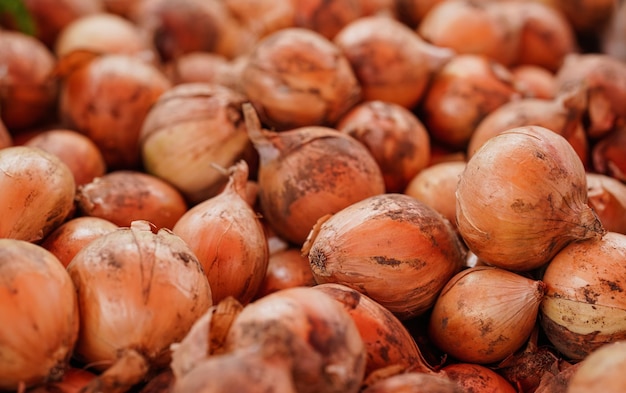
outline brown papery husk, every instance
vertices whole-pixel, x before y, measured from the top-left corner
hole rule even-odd
[[[622,339],[602,346],[590,353],[586,358],[582,360],[580,365],[571,377],[568,387],[568,393],[574,393],[600,392],[609,393],[618,393],[623,392],[626,385],[624,370],[626,366],[626,340]]]
[[[572,364],[562,360],[551,372],[544,373],[541,377],[541,381],[534,393],[567,393],[569,382],[576,369],[580,367],[581,362],[576,362]]]
[[[442,215],[425,204],[407,195],[386,193],[368,198],[353,204],[330,216],[322,218],[317,222],[303,246],[302,251],[308,257],[317,283],[336,283],[345,285],[365,294],[404,320],[422,314],[431,308],[441,290],[451,277],[461,270],[464,263],[465,251],[454,229]]]
[[[585,0],[573,2],[569,0],[540,0],[562,12],[567,18],[577,33],[588,36],[596,34],[604,29],[615,11],[618,4],[615,0]]]
[[[402,392],[413,393],[460,393],[464,392],[463,388],[449,378],[444,375],[436,375],[417,372],[408,372],[393,375],[379,380],[363,389],[361,393],[398,393]]]
[[[549,262],[542,279],[548,287],[540,309],[540,321],[548,339],[561,354],[570,359],[581,360],[603,344],[626,339],[626,295],[624,291],[626,287],[626,267],[623,262],[626,255],[626,235],[608,231],[602,238],[573,243],[562,250]]]
[[[592,157],[592,167],[594,172],[610,176],[622,182],[626,182],[626,125],[621,125],[601,138],[593,145],[591,153]]]
[[[373,15],[359,18],[348,24],[336,34],[333,40],[334,44],[341,49],[354,70],[362,90],[362,98],[367,101],[378,100],[398,104],[410,110],[422,101],[434,73],[440,70],[442,66],[454,56],[454,50],[429,44],[414,31],[396,19],[383,15]]]
[[[587,173],[588,197],[588,203],[598,216],[604,227],[608,231],[626,234],[626,184],[611,176],[589,172]]]
[[[463,392],[492,393],[518,393],[518,390],[502,376],[487,366],[473,363],[452,363],[441,368],[441,372],[445,374],[449,379],[454,381],[461,387]]]
[[[516,271],[529,271],[544,265],[560,250],[571,242],[600,237],[605,231],[596,215],[587,204],[586,178],[584,166],[572,146],[565,138],[550,130],[539,126],[525,126],[510,129],[490,138],[474,153],[460,179],[457,189],[457,227],[468,248],[480,258],[489,264]]]
[[[259,155],[259,165],[258,176],[260,209],[265,220],[280,237],[298,245],[302,245],[311,229],[322,216],[334,213],[354,203],[374,195],[385,193],[384,180],[379,166],[365,146],[354,138],[333,128],[314,126],[302,127],[287,131],[278,132],[262,129],[255,111],[251,104],[245,103],[243,109],[249,136]]]
[[[170,345],[182,339],[196,320],[211,307],[211,289],[199,261],[185,242],[167,229],[161,229],[155,234],[147,221],[135,221],[130,226],[105,235],[91,242],[78,253],[67,268],[77,290],[81,323],[79,338],[74,353],[77,359],[98,371],[99,375],[82,392],[125,392],[143,380],[149,372],[164,368],[171,360]]]
[[[290,371],[296,390],[300,393],[324,392],[333,393],[357,393],[364,378],[366,363],[366,348],[354,321],[344,306],[327,294],[309,287],[296,287],[275,292],[245,306],[231,325],[224,347],[227,352],[236,352],[258,348],[267,356],[276,356]]]
[[[267,269],[269,258],[269,249],[264,229],[256,212],[246,200],[246,186],[249,173],[247,163],[242,160],[228,169],[228,183],[225,189],[217,195],[202,202],[189,209],[176,223],[171,230],[188,244],[202,265],[211,287],[214,304],[229,296],[233,296],[243,304],[250,302],[259,290]]]
[[[2,354],[0,358],[0,390],[16,391],[20,388],[33,386],[49,381],[60,380],[68,366],[78,336],[79,322],[79,313],[76,295],[72,281],[64,268],[54,255],[41,247],[26,241],[13,239],[0,239],[0,318],[4,325],[0,331],[0,346]]]
[[[458,361],[483,365],[501,361],[521,348],[531,335],[536,322],[540,303],[544,294],[545,286],[541,281],[528,278],[519,274],[491,266],[477,266],[464,270],[451,278],[442,290],[433,307],[428,324],[428,335],[437,347]]]

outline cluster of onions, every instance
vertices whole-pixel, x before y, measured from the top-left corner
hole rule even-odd
[[[0,239],[0,318],[4,322],[0,333],[0,345],[2,356],[0,356],[0,390],[15,391],[50,381],[60,380],[67,368],[77,340],[79,327],[79,314],[76,293],[69,275],[55,256],[40,246],[23,240],[11,239]]]
[[[488,264],[516,271],[529,271],[543,266],[568,243],[601,237],[605,232],[599,219],[587,203],[587,186],[584,166],[572,146],[565,138],[553,131],[540,126],[524,126],[507,130],[489,139],[474,153],[460,177],[456,193],[457,198],[456,213],[458,230],[470,250]]]
[[[150,372],[167,366],[171,360],[170,345],[182,339],[196,320],[206,312],[212,304],[210,287],[201,265],[192,251],[184,241],[167,229],[161,229],[154,233],[148,221],[135,221],[131,225],[101,236],[85,245],[73,258],[67,269],[76,289],[78,300],[81,327],[74,352],[76,358],[98,371],[99,375],[84,388],[83,392],[124,392],[143,380]]]

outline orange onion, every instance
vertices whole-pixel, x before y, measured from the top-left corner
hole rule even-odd
[[[77,300],[75,290],[69,275],[54,255],[38,245],[15,239],[0,239],[0,319],[4,322],[0,334],[0,390],[17,390],[51,381],[56,381],[62,378],[68,367],[78,335],[79,319]]]
[[[465,254],[460,241],[452,226],[440,213],[414,198],[403,194],[384,193],[356,202],[334,214],[322,217],[314,226],[302,248],[303,253],[308,256],[316,283],[335,283],[342,284],[359,291],[376,301],[403,320],[423,314],[432,307],[440,291],[450,278],[463,267]]]
[[[354,138],[333,128],[318,126],[301,127],[287,131],[278,132],[262,129],[259,119],[251,104],[245,103],[243,110],[249,136],[260,157],[258,176],[260,210],[265,219],[278,236],[295,244],[301,245],[318,219],[327,214],[334,213],[362,199],[385,192],[384,180],[380,168],[366,147]]]
[[[211,305],[211,290],[201,265],[187,244],[167,229],[161,229],[155,234],[147,221],[134,221],[129,228],[122,228],[98,238],[88,244],[74,257],[67,270],[76,288],[80,315],[80,332],[74,354],[77,359],[97,370],[100,374],[83,389],[82,393],[101,392],[124,392],[140,382],[152,371],[156,371],[168,365],[171,358],[170,345],[182,339],[194,323]]]
[[[73,174],[76,186],[84,185],[105,174],[107,170],[103,155],[98,147],[93,140],[77,131],[66,129],[50,129],[41,132],[26,141],[23,145],[40,148],[59,157],[68,167]]]
[[[284,28],[293,27],[295,23],[295,1],[284,1],[278,2],[271,0],[225,0],[224,2],[229,12],[235,20],[242,25],[243,28],[251,32],[254,37],[262,38],[274,32]]]
[[[334,37],[333,42],[344,54],[352,67],[361,86],[363,99],[368,101],[379,100],[397,104],[411,109],[421,102],[433,74],[455,55],[452,50],[428,44],[414,31],[396,19],[383,15],[374,15],[360,18],[348,24]]]
[[[569,22],[578,34],[582,36],[596,34],[604,29],[607,24],[616,10],[619,2],[615,0],[583,0],[575,2],[568,0],[539,0],[553,7],[563,13],[567,18]]]
[[[587,203],[587,186],[584,166],[570,143],[560,135],[542,126],[525,126],[510,129],[490,138],[473,154],[460,178],[456,193],[457,198],[456,213],[458,230],[470,250],[487,263],[507,269],[519,271],[529,271],[544,265],[565,246],[571,242],[600,237],[606,232],[597,216]]]
[[[596,173],[588,172],[586,175],[587,179],[588,193],[588,204],[598,216],[604,228],[608,231],[626,234],[626,184],[613,177]]]
[[[292,0],[294,11],[294,25],[298,27],[305,28],[316,32],[331,40],[344,26],[364,15],[359,0],[317,0],[313,1],[309,0]]]
[[[129,19],[133,16],[136,11],[135,10],[143,0],[98,0],[103,4],[106,11],[114,14],[122,16]]]
[[[224,190],[217,195],[196,205],[183,214],[173,227],[173,232],[186,242],[198,258],[211,286],[213,303],[217,303],[229,296],[233,297],[243,304],[250,302],[261,287],[268,265],[269,251],[264,229],[256,213],[246,200],[246,185],[250,169],[243,159],[228,169],[228,182]]]
[[[335,127],[358,140],[366,146],[378,164],[382,172],[387,192],[402,192],[410,180],[419,172],[426,167],[430,159],[430,138],[428,132],[420,120],[409,110],[399,105],[381,101],[367,101],[355,106],[339,120]]]
[[[449,379],[454,381],[461,387],[464,392],[491,393],[517,393],[518,391],[502,376],[495,371],[488,367],[483,365],[470,363],[452,363],[441,368],[441,372],[445,374]]]
[[[262,282],[255,296],[259,298],[279,290],[299,286],[315,286],[316,284],[307,258],[303,256],[298,248],[290,248],[282,249],[269,254],[268,265]]]
[[[139,168],[141,161],[139,136],[144,119],[149,111],[160,95],[170,88],[170,82],[157,67],[130,55],[116,54],[103,54],[67,70],[67,74],[62,76],[61,90],[59,106],[60,116],[66,127],[77,130],[92,139],[101,151],[109,170]],[[67,61],[73,60],[66,56]]]
[[[165,64],[164,71],[174,85],[186,83],[196,83],[196,82],[222,85],[234,90],[238,89],[240,67],[244,63],[240,64],[234,60],[230,60],[223,56],[214,53],[197,51],[184,54]]]
[[[626,339],[626,293],[623,289],[626,285],[624,259],[626,252],[626,235],[608,231],[602,238],[589,240],[570,244],[554,256],[546,268],[542,278],[547,287],[546,295],[541,304],[541,324],[547,337],[557,350],[569,359],[581,360],[603,344]]]
[[[65,221],[74,212],[74,200],[76,187],[73,174],[66,164],[57,156],[35,147],[19,146],[11,146],[0,150],[0,217],[0,238],[12,238],[35,242],[41,240]]]
[[[249,55],[241,73],[241,85],[245,94],[258,112],[262,121],[275,130],[286,130],[298,127],[316,125],[327,126],[333,124],[348,110],[360,100],[361,89],[349,61],[334,43],[317,32],[303,28],[292,27],[279,30],[261,39]]]
[[[612,393],[617,393],[622,392],[626,383],[623,371],[626,366],[626,340],[622,340],[601,346],[589,354],[586,358],[581,361],[581,364],[569,379],[568,392],[575,393],[597,392]]]
[[[426,15],[426,14],[430,12],[434,6],[443,1],[444,0],[395,0],[397,9],[398,19],[409,26],[415,28],[419,25]]]
[[[391,375],[376,381],[362,390],[362,393],[395,393],[399,392],[422,393],[461,393],[465,391],[454,381],[444,375],[435,375],[416,372],[408,372]]]
[[[448,281],[437,298],[428,321],[428,334],[433,343],[442,351],[458,361],[483,365],[503,360],[520,349],[529,338],[536,323],[540,305],[545,289],[545,283],[507,270],[491,266],[476,266],[461,271]]]
[[[529,64],[522,64],[511,67],[510,71],[515,84],[518,90],[522,92],[525,97],[545,99],[554,99],[556,92],[556,79],[554,73],[541,66]]]
[[[594,172],[607,175],[626,183],[626,126],[621,125],[599,139],[591,148],[591,159]]]
[[[103,218],[119,226],[129,226],[134,220],[147,220],[157,228],[166,228],[171,229],[187,210],[187,204],[183,196],[175,187],[158,177],[143,172],[131,170],[116,170],[95,178],[90,182],[78,187],[76,193],[76,201],[77,213],[81,215]]]
[[[143,123],[140,134],[140,147],[145,171],[173,184],[192,205],[216,195],[227,182],[227,177],[212,167],[213,165],[228,168],[244,157],[248,150],[253,150],[241,115],[241,105],[246,100],[244,96],[229,88],[215,84],[197,83],[176,85],[161,96],[148,113]]]

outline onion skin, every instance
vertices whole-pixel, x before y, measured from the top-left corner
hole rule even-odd
[[[41,386],[28,390],[29,393],[80,393],[82,388],[86,386],[91,381],[96,378],[96,374],[81,368],[70,367],[64,372],[63,376],[59,381],[49,382]]]
[[[623,371],[626,366],[626,340],[620,340],[602,346],[593,351],[582,361],[580,365],[571,377],[568,387],[568,392],[573,393],[599,392],[612,393],[618,393],[623,391],[624,387],[624,376]]]
[[[549,263],[542,278],[547,287],[546,295],[541,305],[540,320],[544,331],[547,337],[557,350],[569,359],[581,360],[603,344],[626,339],[626,297],[624,293],[626,271],[623,262],[626,251],[626,235],[611,232],[607,232],[603,237],[569,245],[558,253]]]
[[[361,393],[461,393],[465,391],[456,383],[443,375],[438,375],[426,374],[418,372],[409,372],[393,375],[379,380],[363,389]]]
[[[539,126],[525,126],[510,129],[491,138],[470,158],[457,186],[457,227],[468,248],[488,264],[516,271],[528,271],[545,265],[555,254],[569,243],[602,236],[605,232],[598,218],[587,203],[586,176],[582,162],[568,141],[553,131]]]
[[[428,335],[437,347],[458,361],[483,365],[503,360],[523,346],[530,336],[536,322],[540,303],[544,294],[545,286],[541,281],[531,279],[506,270],[491,266],[479,266],[466,269],[456,275],[445,285],[434,304],[428,325]]]
[[[461,387],[463,392],[498,393],[516,393],[518,392],[506,379],[490,368],[482,365],[469,363],[452,363],[441,368],[441,372],[445,374],[450,379],[454,381]]]
[[[327,283],[342,284],[359,291],[382,305],[403,320],[423,314],[432,307],[439,293],[449,279],[461,269],[464,263],[464,250],[453,228],[443,216],[423,203],[407,195],[386,193],[368,198],[353,204],[328,217],[321,218],[312,229],[302,249],[304,254],[308,256],[315,279],[318,284]]]
[[[0,215],[2,219],[0,223],[0,238],[11,238],[35,242],[41,240],[62,223],[72,214],[74,208],[75,184],[73,175],[69,168],[56,156],[38,148],[22,146],[12,146],[0,150]]]
[[[267,269],[262,283],[255,296],[259,298],[282,289],[300,286],[304,286],[311,287],[316,285],[308,260],[301,252],[298,248],[288,248],[283,250],[279,250],[270,254]]]
[[[78,306],[74,286],[66,271],[53,254],[39,246],[22,240],[10,239],[0,239],[0,317],[1,321],[8,321],[0,332],[0,390],[14,390],[60,379],[67,368],[78,336],[79,322]]]
[[[604,227],[607,231],[626,234],[626,184],[613,177],[596,173],[587,172],[588,198],[589,205],[595,212],[598,216]]]

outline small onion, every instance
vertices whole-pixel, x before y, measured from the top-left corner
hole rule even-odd
[[[570,242],[600,237],[605,231],[596,215],[587,203],[587,188],[585,170],[580,159],[571,145],[565,138],[550,130],[539,126],[526,126],[509,129],[487,140],[469,160],[457,186],[457,228],[470,250],[486,263],[512,270],[527,271],[543,266],[558,252]]]
[[[581,360],[603,344],[626,339],[626,267],[623,262],[626,255],[626,235],[608,231],[602,238],[573,243],[562,250],[549,262],[542,279],[547,287],[546,295],[541,305],[540,320],[546,336],[556,349],[570,359]]]
[[[545,292],[545,284],[540,281],[528,278],[519,274],[491,266],[476,266],[464,270],[451,278],[442,290],[433,306],[428,325],[428,335],[436,346],[450,356],[462,362],[484,364],[500,361],[514,353],[528,340],[536,323],[540,303]]]
[[[604,227],[607,231],[626,234],[626,184],[613,177],[596,173],[589,172],[586,174],[588,189],[588,204],[598,216]]]
[[[456,382],[443,375],[435,375],[416,372],[407,372],[393,375],[379,380],[363,389],[361,393],[399,393],[403,392],[410,393],[461,393],[466,392]]]
[[[425,204],[407,195],[387,193],[370,197],[349,206],[332,215],[321,218],[312,229],[302,249],[309,259],[316,283],[335,283],[342,284],[359,291],[388,309],[401,319],[406,319],[423,314],[432,307],[439,293],[448,280],[461,269],[464,263],[464,250],[454,229],[443,216]]]
[[[224,2],[229,12],[243,27],[251,32],[254,37],[262,38],[274,32],[284,28],[293,27],[295,23],[295,1],[290,1],[260,0],[225,0]]]
[[[165,64],[164,71],[174,85],[189,83],[203,83],[223,85],[234,90],[238,90],[239,78],[239,69],[243,65],[239,63],[242,59],[230,60],[223,56],[209,52],[199,52],[192,52],[182,55],[171,61]]]
[[[75,290],[69,275],[53,254],[39,246],[22,240],[0,238],[0,319],[3,323],[0,335],[0,390],[14,390],[61,379],[68,366],[78,336],[79,322],[78,308]]]
[[[594,171],[598,173],[607,175],[626,183],[626,126],[621,125],[599,139],[592,147],[591,153],[592,166]]]
[[[287,248],[271,253],[269,257],[267,270],[265,273],[262,283],[255,297],[259,298],[279,290],[299,286],[315,286],[315,281],[309,263],[308,258],[302,255],[300,250],[296,248]]]
[[[445,374],[450,379],[458,384],[462,388],[464,392],[489,393],[517,393],[518,391],[502,376],[495,371],[488,367],[483,365],[470,363],[452,363],[441,368],[441,372]]]
[[[626,385],[626,378],[623,371],[626,367],[626,340],[621,340],[599,347],[588,355],[574,373],[569,381],[568,389],[568,393],[585,393],[590,392],[619,393],[623,392]]]
[[[514,82],[517,87],[517,89],[523,93],[525,97],[545,99],[554,99],[556,92],[556,79],[554,73],[540,66],[529,64],[521,64],[510,69]]]

